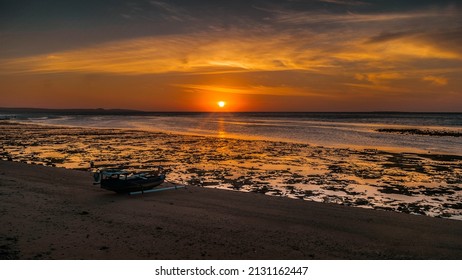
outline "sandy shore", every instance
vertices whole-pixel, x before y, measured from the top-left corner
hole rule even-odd
[[[332,203],[364,208],[393,211],[462,220],[462,156],[426,153],[390,152],[374,149],[361,149],[314,146],[306,144],[184,135],[135,130],[103,129],[51,126],[0,121],[0,160],[10,160],[33,164],[90,171],[90,161],[97,168],[120,166],[132,170],[150,170],[162,166],[167,173],[169,180],[183,184],[261,193],[310,201]]]
[[[444,219],[305,201],[257,194],[196,187],[139,196],[117,195],[94,186],[89,172],[0,161],[0,259],[389,259],[462,259],[462,222]]]

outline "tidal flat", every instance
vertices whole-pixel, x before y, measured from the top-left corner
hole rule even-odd
[[[162,166],[170,182],[181,184],[246,192],[252,192],[297,199],[421,215],[462,220],[462,156],[445,154],[393,152],[379,149],[337,148],[295,143],[197,136],[123,129],[100,129],[26,124],[10,121],[0,121],[0,159],[39,165],[51,166],[90,171],[96,168],[121,167],[135,171],[153,169]]]

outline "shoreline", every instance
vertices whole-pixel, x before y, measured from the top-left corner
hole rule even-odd
[[[381,146],[380,148],[373,146],[358,145],[334,144],[307,143],[299,141],[287,139],[280,139],[276,138],[272,139],[258,138],[257,136],[253,137],[245,137],[241,135],[228,134],[225,136],[216,135],[208,134],[210,135],[188,132],[171,131],[158,129],[143,129],[138,127],[130,128],[114,128],[91,126],[68,125],[39,123],[35,122],[31,122],[13,121],[16,123],[27,125],[37,125],[45,127],[68,128],[98,130],[119,130],[131,132],[152,133],[157,133],[169,135],[174,135],[188,137],[199,137],[219,139],[226,139],[242,141],[249,141],[278,142],[291,144],[308,145],[314,147],[332,149],[342,149],[365,150],[376,150],[388,153],[399,153],[422,154],[428,153],[432,155],[455,156],[462,157],[462,153],[458,154],[441,151],[430,151],[422,149],[404,147],[386,146]]]
[[[455,150],[450,151],[446,150],[434,150],[414,147],[393,145],[370,145],[354,143],[343,144],[328,142],[320,142],[312,140],[308,141],[302,141],[301,139],[279,138],[275,137],[265,138],[267,136],[250,136],[239,134],[234,134],[228,132],[224,134],[208,132],[195,132],[163,129],[159,128],[155,129],[151,127],[144,126],[124,127],[90,126],[75,124],[56,124],[32,121],[16,120],[9,120],[9,121],[22,124],[50,126],[61,128],[101,129],[112,129],[141,132],[170,134],[188,137],[201,137],[224,138],[233,140],[252,141],[258,141],[281,142],[293,144],[309,145],[317,147],[333,149],[353,149],[357,150],[370,149],[376,149],[384,152],[395,153],[411,153],[418,154],[425,153],[462,156],[462,152]],[[399,134],[406,135],[406,133],[391,133],[387,130],[421,130],[414,125],[377,123],[370,123],[368,132],[386,135],[389,134]],[[461,134],[462,130],[449,126],[436,126],[425,126],[426,129],[434,130],[435,132]],[[331,125],[337,125],[341,126],[345,125],[363,127],[365,124],[355,124],[344,122],[325,122]],[[431,134],[427,134],[424,136],[439,137]],[[419,134],[414,134],[414,136],[419,136]]]
[[[462,195],[462,156],[404,153],[391,153],[374,149],[359,150],[351,149],[337,149],[300,144],[265,141],[256,141],[198,136],[189,136],[132,130],[108,129],[93,129],[0,122],[0,126],[5,133],[0,141],[2,147],[0,158],[30,163],[84,170],[90,170],[89,161],[94,161],[96,167],[107,167],[123,165],[132,170],[148,169],[163,165],[170,180],[184,184],[261,193],[307,200],[333,203],[359,207],[435,216],[454,219],[462,219],[462,206],[459,202]]]
[[[458,221],[351,207],[238,192],[234,192],[190,186],[186,189],[136,196],[118,195],[93,186],[89,172],[4,161],[0,161],[0,200],[2,208],[0,235],[0,256],[4,259],[462,259],[462,222]]]

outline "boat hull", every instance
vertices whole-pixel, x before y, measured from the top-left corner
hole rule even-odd
[[[164,174],[159,176],[155,176],[147,178],[136,178],[124,180],[111,178],[102,179],[100,183],[101,184],[101,188],[119,193],[125,193],[143,191],[152,189],[162,184],[165,180]]]

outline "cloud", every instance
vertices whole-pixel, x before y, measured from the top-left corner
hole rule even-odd
[[[447,28],[443,30],[439,28],[431,29],[408,30],[406,31],[383,31],[379,34],[370,37],[363,43],[373,45],[384,45],[389,43],[392,44],[394,40],[399,44],[412,44],[420,49],[422,51],[416,53],[422,53],[423,48],[432,51],[430,52],[436,51],[441,55],[448,58],[462,57],[462,27],[457,27],[455,28]]]
[[[6,71],[24,73],[86,72],[94,72],[120,74],[146,74],[178,72],[183,73],[195,73],[233,71],[277,71],[298,69],[314,71],[319,68],[329,66],[327,60],[321,57],[317,57],[318,50],[302,49],[304,44],[314,39],[315,35],[300,42],[297,35],[285,34],[259,34],[258,32],[232,31],[224,34],[220,32],[205,32],[188,35],[175,35],[139,38],[108,43],[80,49],[2,61],[2,66]]]
[[[383,72],[381,73],[373,73],[361,74],[359,73],[355,74],[355,78],[360,81],[369,81],[369,82],[377,84],[383,82],[383,81],[392,80],[402,79],[406,77],[407,76],[401,73],[387,72]]]
[[[404,38],[412,37],[418,34],[421,34],[421,32],[411,31],[406,31],[392,32],[384,31],[386,32],[382,32],[378,35],[375,35],[369,38],[366,42],[367,43],[374,44],[387,42]]]
[[[181,22],[192,21],[196,20],[188,11],[183,8],[173,4],[162,1],[158,1],[153,0],[149,1],[145,0],[145,1],[129,2],[125,3],[128,8],[129,9],[124,11],[119,15],[127,20],[135,21],[140,20],[159,23],[166,22]]]
[[[339,37],[339,42],[331,47],[336,49],[331,52],[332,57],[336,58],[344,62],[358,63],[359,62],[363,63],[361,67],[369,70],[366,72],[371,72],[371,68],[375,68],[375,72],[379,70],[388,72],[395,67],[402,68],[417,67],[418,63],[420,68],[429,66],[435,67],[437,60],[440,67],[451,67],[450,64],[459,64],[462,59],[462,52],[458,50],[458,46],[448,47],[440,41],[429,39],[431,35],[427,33],[402,31],[404,32],[383,32],[378,35],[368,37],[366,32],[354,37]]]
[[[240,86],[235,86],[211,85],[197,84],[175,84],[173,86],[190,90],[202,92],[217,93],[233,94],[250,95],[257,95],[280,96],[319,96],[324,94],[317,93],[305,88],[286,86]]]
[[[387,22],[407,20],[411,20],[444,16],[453,16],[456,14],[450,11],[440,12],[430,12],[426,11],[422,12],[404,13],[349,13],[344,13],[340,14],[336,13],[323,13],[308,11],[275,10],[274,12],[276,21],[281,23],[296,24],[337,24],[360,23]]]
[[[350,5],[354,6],[359,5],[368,5],[369,3],[363,1],[347,0],[317,0],[320,2],[335,4],[342,5]]]
[[[457,26],[459,27],[451,28],[450,27],[443,29],[438,29],[427,32],[415,38],[426,44],[429,44],[437,46],[440,48],[445,50],[462,54],[462,26]]]
[[[149,1],[150,4],[155,7],[159,9],[166,14],[166,18],[172,20],[177,21],[192,20],[193,18],[192,16],[183,9],[179,7],[173,5],[166,2],[160,1]]]
[[[49,73],[72,72],[134,75],[172,73],[187,74],[207,74],[231,72],[288,71],[310,71],[334,76],[343,74],[346,70],[355,73],[379,73],[367,77],[369,81],[383,79],[392,72],[388,69],[395,67],[400,68],[407,67],[409,72],[414,64],[437,59],[451,61],[462,61],[462,55],[416,39],[412,37],[401,37],[378,44],[366,43],[362,35],[352,34],[339,34],[335,37],[304,30],[286,33],[275,30],[264,31],[258,30],[234,30],[226,32],[203,32],[188,34],[138,38],[107,43],[79,49],[19,58],[2,60],[0,66],[0,73]],[[443,62],[439,67],[445,67]]]
[[[422,78],[423,81],[427,81],[433,84],[434,85],[440,86],[444,86],[448,84],[448,79],[444,77],[432,76],[426,76]]]
[[[411,94],[415,93],[415,90],[411,88],[407,87],[400,87],[391,85],[375,84],[350,83],[345,83],[342,85],[349,87],[354,88],[358,90],[367,92],[368,93],[380,93],[378,92],[384,93],[405,94]]]

